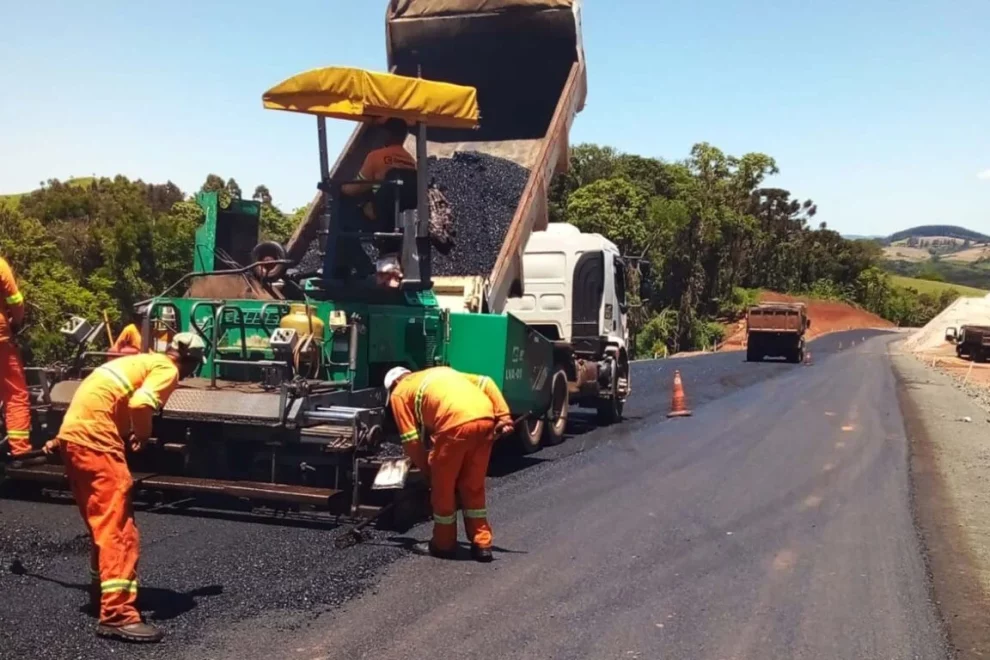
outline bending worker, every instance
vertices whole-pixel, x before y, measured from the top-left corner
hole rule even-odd
[[[133,481],[125,459],[125,439],[132,450],[139,451],[151,434],[153,417],[165,404],[181,378],[191,376],[203,363],[205,344],[201,338],[191,333],[178,333],[163,354],[153,353],[121,357],[97,368],[81,383],[72,400],[56,439],[46,444],[45,449],[49,454],[60,445],[71,490],[91,536],[93,546],[91,556],[92,600],[99,605],[98,635],[136,642],[158,642],[164,637],[161,630],[144,622],[136,608],[139,543],[130,497]]]
[[[403,367],[395,367],[386,374],[385,385],[390,392],[390,404],[406,453],[411,460],[430,480],[434,523],[432,541],[416,550],[442,558],[454,558],[457,542],[457,495],[461,501],[466,532],[470,540],[473,559],[482,562],[492,561],[492,531],[487,519],[485,496],[485,480],[494,439],[512,431],[513,426],[508,406],[500,391],[489,378],[461,373],[447,367],[436,367],[413,373]],[[433,445],[428,455],[421,434],[430,434]]]
[[[23,294],[20,292],[10,265],[5,259],[0,258],[0,397],[3,401],[6,413],[5,423],[10,446],[10,452],[14,457],[29,452],[31,448],[29,437],[31,425],[30,410],[30,402],[23,365],[16,345],[13,339],[23,324],[25,308]]]

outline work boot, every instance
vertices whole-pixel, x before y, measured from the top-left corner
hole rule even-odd
[[[474,560],[481,563],[488,563],[493,561],[493,554],[491,548],[472,545],[471,550],[471,555]]]
[[[111,638],[134,643],[156,643],[161,641],[164,636],[164,631],[157,627],[143,622],[138,622],[121,626],[113,626],[102,624],[98,625],[97,630],[97,635],[103,637]]]
[[[437,558],[450,560],[456,558],[456,549],[444,550],[437,548],[431,541],[416,543],[412,548],[414,553],[422,555],[428,555]]]

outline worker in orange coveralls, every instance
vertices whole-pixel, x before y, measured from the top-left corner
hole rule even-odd
[[[109,352],[127,354],[140,353],[142,348],[142,335],[139,325],[143,320],[147,312],[147,306],[141,306],[136,310],[133,322],[124,327],[111,347]]]
[[[0,396],[4,403],[6,414],[6,429],[10,447],[10,452],[14,457],[29,452],[31,448],[29,437],[31,428],[30,401],[23,366],[18,349],[13,339],[22,326],[24,317],[24,296],[19,290],[12,270],[6,259],[0,258]]]
[[[124,328],[118,336],[110,350],[113,353],[136,353],[141,351],[142,337],[140,331],[135,323],[131,323]]]
[[[131,450],[139,451],[151,434],[153,416],[162,409],[181,378],[191,376],[203,363],[205,344],[201,338],[191,333],[178,333],[163,354],[153,353],[122,357],[96,368],[80,385],[73,398],[56,438],[45,445],[47,454],[60,446],[70,486],[92,539],[91,570],[94,603],[99,602],[98,635],[136,642],[158,642],[164,637],[161,630],[143,621],[136,607],[139,540],[130,498],[133,481],[125,459],[125,437]]]
[[[385,385],[390,392],[390,404],[406,454],[430,480],[434,523],[432,541],[417,547],[415,551],[441,558],[454,558],[457,541],[457,495],[460,496],[466,532],[471,542],[472,557],[479,562],[492,562],[492,531],[487,519],[485,495],[485,480],[491,452],[495,439],[512,431],[513,426],[508,405],[496,385],[487,377],[460,373],[448,367],[436,367],[413,373],[403,367],[395,367],[386,374]],[[433,445],[428,454],[424,444],[424,434],[429,434]]]

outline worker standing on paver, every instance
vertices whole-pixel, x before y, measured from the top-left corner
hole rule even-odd
[[[495,439],[512,431],[513,426],[508,405],[498,388],[489,378],[461,373],[447,367],[436,367],[413,373],[403,367],[395,367],[386,374],[385,385],[390,392],[390,404],[406,454],[430,481],[434,523],[432,540],[428,544],[417,547],[417,551],[442,558],[454,558],[457,542],[457,495],[461,501],[466,532],[471,542],[472,557],[479,562],[492,561],[492,531],[487,519],[485,495],[485,480],[491,452]],[[433,441],[428,454],[425,445],[426,435]]]
[[[132,450],[139,451],[151,435],[153,417],[165,404],[181,378],[191,376],[203,363],[205,342],[190,332],[175,335],[165,354],[145,354],[122,357],[99,367],[83,381],[74,395],[56,439],[46,444],[45,451],[50,453],[60,446],[70,486],[92,539],[91,570],[94,605],[99,602],[99,623],[96,634],[136,642],[158,642],[164,637],[162,630],[143,622],[136,607],[139,540],[130,498],[133,481],[125,459],[125,439]]]
[[[0,256],[0,397],[4,403],[6,429],[11,455],[15,457],[31,450],[29,437],[31,424],[30,409],[30,401],[22,361],[14,338],[23,325],[25,308],[23,295],[19,289],[12,269],[7,261]]]

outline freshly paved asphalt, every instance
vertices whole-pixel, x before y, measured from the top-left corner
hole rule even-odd
[[[321,526],[140,513],[144,609],[171,634],[159,648],[126,649],[129,657],[346,658],[942,658],[946,651],[911,516],[904,430],[886,351],[887,338],[856,331],[813,342],[814,365],[745,364],[740,353],[636,364],[627,423],[595,430],[573,417],[574,436],[560,446],[525,458],[497,457],[492,466],[490,508],[496,535],[496,563],[487,565],[410,556],[405,548],[412,539],[379,532],[373,541],[342,551],[333,549],[334,532]],[[87,548],[74,506],[0,499],[0,562],[22,557],[29,575],[0,574],[0,657],[115,657],[126,650],[91,637],[93,619],[83,611]],[[666,421],[671,371],[680,368],[695,417]],[[425,539],[429,526],[421,526],[408,536]]]

